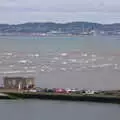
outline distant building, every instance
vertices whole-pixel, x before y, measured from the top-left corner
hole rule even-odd
[[[34,78],[24,77],[5,77],[3,78],[4,82],[3,80],[4,84],[4,88],[9,89],[23,89],[32,88],[36,85],[35,84]]]

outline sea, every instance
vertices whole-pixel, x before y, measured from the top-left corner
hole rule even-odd
[[[74,88],[96,90],[113,90],[120,89],[120,36],[50,36],[45,37],[35,36],[0,36],[0,86],[3,86],[3,76],[14,76],[35,77],[36,87],[51,88]],[[120,109],[120,105],[114,104],[93,103],[85,102],[70,102],[62,101],[24,100],[9,100],[0,100],[0,116],[1,120],[74,120],[120,120],[120,115],[119,113]]]

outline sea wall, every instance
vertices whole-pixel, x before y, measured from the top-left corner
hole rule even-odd
[[[12,98],[15,99],[37,99],[52,100],[60,100],[75,101],[85,101],[96,102],[111,103],[116,103],[120,104],[120,96],[116,96],[104,95],[85,95],[69,94],[63,94],[47,93],[6,93],[12,100]]]

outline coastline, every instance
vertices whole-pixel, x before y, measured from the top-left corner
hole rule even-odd
[[[48,100],[54,100],[69,101],[79,101],[94,102],[99,103],[97,102],[102,103],[111,103],[120,104],[120,96],[110,95],[96,95],[98,94],[94,95],[78,94],[63,94],[59,93],[61,94],[55,93],[34,93],[28,92],[30,93],[18,92],[6,92],[4,93],[3,91],[3,94],[7,95],[5,96],[0,96],[0,99],[19,99],[17,100],[22,99],[33,99]]]

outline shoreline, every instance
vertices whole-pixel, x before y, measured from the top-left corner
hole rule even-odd
[[[34,93],[28,92],[30,93],[11,92],[3,92],[3,94],[5,94],[5,96],[0,95],[0,99],[19,99],[17,100],[22,99],[33,99],[48,100],[53,100],[68,101],[76,101],[89,102],[104,103],[111,103],[120,104],[120,96],[110,95],[89,95],[79,94],[81,95],[77,94],[66,94],[46,93],[42,92],[44,93]]]

